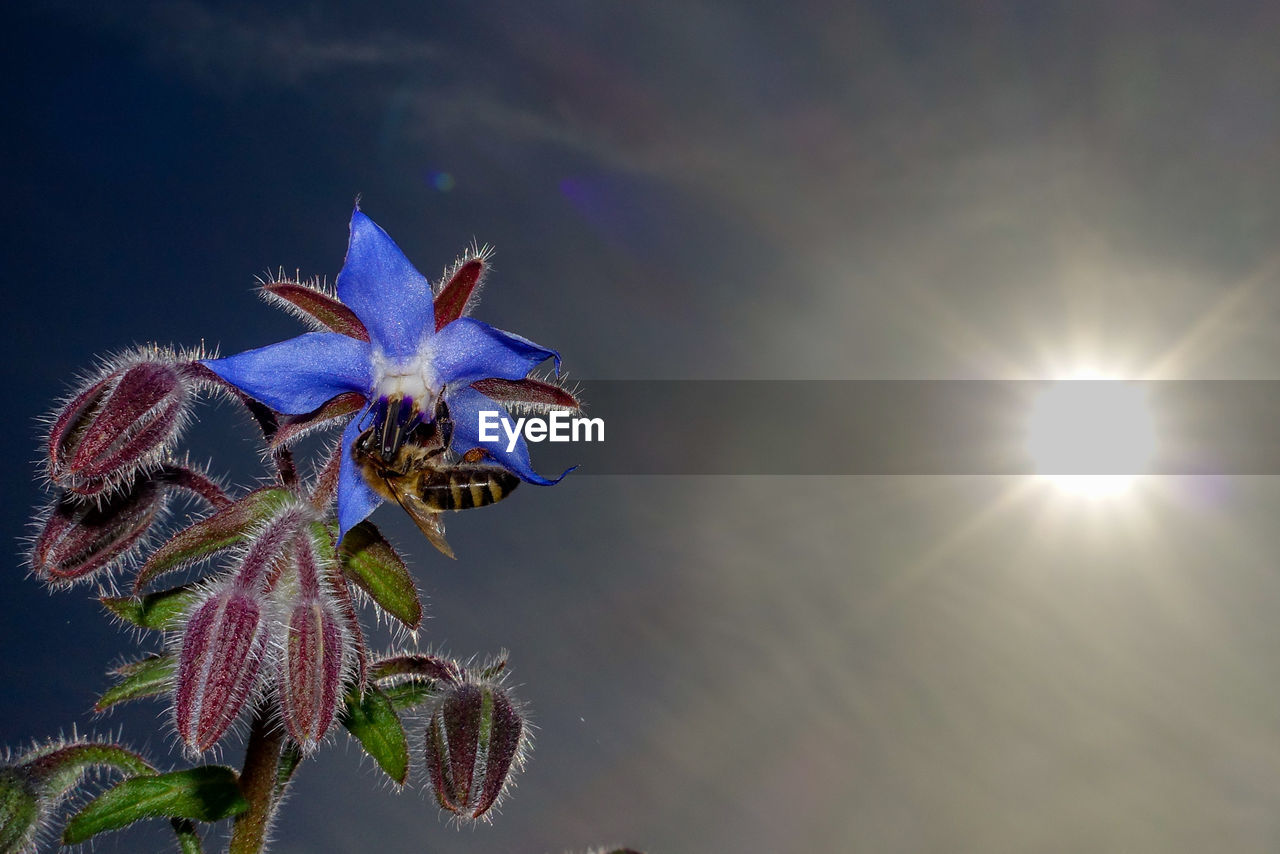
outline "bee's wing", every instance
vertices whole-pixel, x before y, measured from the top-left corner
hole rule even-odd
[[[453,560],[456,556],[444,537],[444,526],[441,520],[442,514],[431,509],[416,495],[410,490],[396,490],[394,494],[397,501],[427,538],[441,553]]]

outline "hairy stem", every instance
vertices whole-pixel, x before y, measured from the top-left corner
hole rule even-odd
[[[228,854],[259,854],[265,850],[267,836],[278,797],[277,786],[279,777],[278,766],[285,739],[283,728],[272,723],[266,704],[260,704],[253,720],[244,762],[240,775],[240,784],[243,795],[249,803],[249,809],[235,819]]]

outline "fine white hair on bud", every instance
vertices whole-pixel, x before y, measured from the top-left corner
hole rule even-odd
[[[445,688],[430,718],[426,733],[426,762],[429,783],[440,807],[464,821],[486,818],[511,786],[515,774],[522,768],[530,746],[530,735],[523,708],[490,672],[495,668],[489,667],[479,673],[468,672],[464,679]]]
[[[86,496],[104,496],[165,461],[189,421],[191,404],[201,383],[192,364],[204,353],[176,351],[168,347],[146,345],[108,358],[78,386],[46,420],[44,471],[50,483]]]
[[[277,693],[285,726],[304,754],[312,753],[329,730],[342,696],[342,687],[351,673],[355,656],[353,639],[347,629],[341,607],[331,594],[328,579],[337,572],[328,543],[318,543],[308,530],[297,535],[292,553],[290,583],[276,585],[274,598],[281,635],[277,652]]]

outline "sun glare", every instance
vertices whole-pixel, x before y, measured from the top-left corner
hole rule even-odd
[[[1055,382],[1044,389],[1033,404],[1028,426],[1028,450],[1038,473],[1067,492],[1093,497],[1111,496],[1125,492],[1150,463],[1155,447],[1155,439],[1145,394],[1140,385],[1102,378],[1080,378]]]

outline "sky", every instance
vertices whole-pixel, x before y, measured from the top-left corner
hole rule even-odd
[[[0,424],[9,572],[0,573],[0,745],[15,746],[71,730],[109,732],[180,765],[161,705],[142,702],[103,719],[89,714],[110,665],[147,648],[103,619],[87,588],[50,594],[25,573],[22,543],[31,509],[48,501],[35,468],[40,418],[100,356],[146,342],[237,352],[298,334],[298,322],[254,296],[255,277],[279,270],[332,279],[341,267],[353,199],[433,278],[473,241],[497,248],[477,317],[558,349],[572,380],[1005,380],[1100,376],[1162,380],[1280,380],[1280,7],[1268,2],[954,3],[834,2],[217,4],[179,3],[33,3],[9,15],[1,56],[7,120],[0,134],[8,333],[0,342],[9,416]],[[1043,479],[1010,475],[604,475],[587,471],[450,522],[457,563],[441,560],[391,507],[374,517],[408,554],[430,615],[421,644],[462,656],[510,650],[514,681],[538,728],[532,760],[493,825],[459,830],[445,822],[420,786],[394,794],[342,735],[302,771],[277,826],[276,852],[349,851],[563,853],[616,842],[655,854],[841,851],[1273,851],[1280,842],[1280,639],[1279,486],[1267,475],[1149,477],[1114,497],[1081,496]],[[206,404],[185,445],[244,489],[263,476],[246,421],[226,406]],[[663,439],[714,452],[741,437],[705,434],[676,406],[643,413]],[[748,435],[788,446],[794,415],[766,398],[733,413]],[[160,827],[97,842],[95,852],[162,850],[172,843]]]

